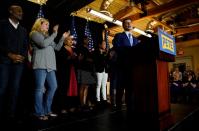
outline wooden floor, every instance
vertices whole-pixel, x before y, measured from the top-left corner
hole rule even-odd
[[[199,105],[194,104],[196,105],[180,104],[171,104],[171,110],[172,108],[171,112],[175,119],[175,123],[174,124],[168,131],[199,131]]]
[[[24,117],[23,121],[18,121],[16,125],[16,123],[5,123],[10,125],[5,125],[1,126],[1,131],[6,131],[11,130],[14,128],[15,130],[26,131],[70,131],[74,130],[95,131],[127,131],[144,128],[142,124],[137,124],[136,121],[128,121],[126,113],[126,109],[124,108],[120,110],[114,110],[110,108],[105,108],[107,109],[100,110],[96,110],[84,112],[69,113],[65,115],[59,116],[58,118],[46,121],[40,121],[36,120],[31,117]],[[198,125],[199,117],[199,110],[197,105],[179,104],[171,104],[171,113],[174,117],[175,121],[174,125],[167,130],[169,131],[198,131],[199,129],[199,123]],[[193,130],[193,127],[197,129]]]

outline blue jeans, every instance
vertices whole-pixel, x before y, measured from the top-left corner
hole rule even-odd
[[[39,116],[43,116],[48,114],[51,113],[51,107],[54,95],[57,88],[57,82],[56,78],[55,71],[51,71],[49,72],[45,69],[34,69],[35,82],[34,99],[34,107],[35,111],[34,115]],[[45,87],[45,80],[47,83],[47,87]]]
[[[16,108],[18,95],[19,94],[20,82],[24,66],[23,64],[0,64],[0,117],[4,115],[7,115],[9,117],[14,117],[16,112]],[[8,113],[6,114],[5,114],[5,110]],[[8,96],[6,96],[6,93],[8,93]],[[6,101],[8,103],[3,103]],[[8,107],[5,106],[7,105]],[[8,91],[10,92],[7,92]]]

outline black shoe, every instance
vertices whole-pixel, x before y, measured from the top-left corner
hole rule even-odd
[[[102,102],[98,101],[96,103],[96,108],[99,109],[101,108],[101,103]]]
[[[116,105],[115,109],[118,110],[122,110],[122,105]]]
[[[103,100],[103,104],[106,108],[107,107],[111,104],[106,101],[108,100]]]

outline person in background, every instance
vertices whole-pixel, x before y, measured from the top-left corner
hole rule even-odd
[[[113,81],[116,81],[117,85],[116,83],[116,105],[117,109],[121,109],[123,101],[122,100],[124,93],[125,90],[125,94],[129,92],[126,91],[127,87],[131,87],[129,85],[130,80],[129,68],[130,62],[131,60],[129,59],[130,57],[131,48],[136,45],[138,44],[138,39],[134,37],[133,36],[131,32],[131,31],[133,28],[131,24],[133,24],[132,23],[131,19],[127,18],[128,19],[124,19],[122,23],[124,31],[125,32],[117,33],[114,37],[114,38],[112,42],[113,44],[113,48],[111,52],[111,54],[117,56],[115,64],[116,63],[117,63],[114,71],[116,76],[114,77],[117,79],[113,80],[112,78]],[[134,96],[131,96],[131,98],[128,98],[128,100],[133,99]],[[111,82],[111,78],[110,80]],[[128,96],[127,94],[126,96]]]
[[[177,66],[172,74],[172,77],[173,79],[171,83],[171,90],[170,88],[171,94],[171,102],[178,102],[178,98],[179,100],[181,93],[182,95],[182,89],[183,91],[182,86],[182,72],[180,72],[178,67]]]
[[[88,45],[88,37],[86,36],[84,36],[82,45],[79,46],[77,50],[78,60],[77,74],[78,74],[77,78],[78,78],[79,91],[80,101],[81,110],[84,111],[85,111],[89,110],[93,108],[91,105],[91,100],[87,99],[89,98],[88,96],[94,95],[95,97],[95,94],[92,94],[88,95],[89,89],[90,91],[92,90],[88,88],[92,88],[92,84],[93,86],[96,82],[96,78],[94,72],[93,56],[92,52],[89,52]]]
[[[50,36],[49,31],[49,22],[47,19],[43,18],[38,18],[33,25],[30,33],[30,37],[33,50],[32,64],[34,77],[35,77],[34,101],[34,115],[40,120],[48,120],[49,117],[55,117],[58,115],[53,113],[52,112],[51,107],[53,100],[54,94],[56,90],[57,86],[57,81],[55,73],[56,69],[56,64],[55,51],[53,50],[60,50],[63,45],[64,41],[64,40],[67,36],[68,38],[69,32],[65,32],[62,36],[57,45],[54,40],[57,36],[58,30],[59,25],[55,25],[53,28],[53,32]],[[43,85],[45,85],[45,80],[47,83],[47,88]]]
[[[182,72],[179,71],[179,67],[176,67],[173,73],[172,72],[174,80],[175,81],[180,81],[178,80],[182,81]]]
[[[194,99],[195,98],[193,97],[198,95],[197,82],[195,76],[196,75],[192,73],[188,73],[187,80],[184,80],[182,84],[183,88],[183,93],[184,99],[185,101],[183,102],[187,102],[189,103],[193,102]]]
[[[28,45],[28,37],[27,32],[25,28],[21,26],[20,22],[22,19],[23,15],[23,11],[20,5],[11,5],[8,10],[9,12],[9,18],[4,20],[0,20],[0,40],[1,38],[0,47],[0,119],[4,121],[5,121],[5,117],[9,120],[16,120],[16,109],[20,86],[20,82],[22,75],[24,67],[24,62],[27,55]]]
[[[96,86],[96,97],[97,105],[101,106],[102,104],[102,107],[106,105],[107,103],[107,88],[108,72],[108,51],[106,49],[106,42],[103,40],[99,45],[97,49],[94,52],[94,65],[97,79]]]
[[[185,81],[189,78],[187,77],[191,74],[195,79],[196,76],[194,72],[191,68],[190,66],[186,66],[186,70],[183,72],[183,76],[181,77],[183,77],[183,81]]]
[[[110,84],[110,102],[112,107],[115,108],[116,106],[116,94],[117,80],[118,78],[116,70],[117,70],[117,57],[116,52],[112,49],[114,48],[110,48],[109,51],[109,72],[108,76],[109,74]]]
[[[79,104],[77,84],[76,73],[76,68],[77,55],[75,52],[75,48],[72,48],[72,47],[74,43],[73,36],[69,36],[65,39],[64,44],[64,46],[62,47],[60,51],[57,52],[57,71],[58,87],[56,95],[56,103],[55,103],[59,109],[57,110],[63,114],[65,114],[69,112],[75,112]]]

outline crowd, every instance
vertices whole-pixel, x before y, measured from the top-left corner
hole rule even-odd
[[[199,78],[197,74],[198,73],[196,73],[188,67],[187,68],[184,72],[181,72],[177,66],[174,70],[170,72],[170,86],[171,98],[171,102],[176,103],[176,102],[187,103],[194,103],[199,102]]]
[[[138,43],[138,40],[131,35],[130,31],[132,28],[130,19],[124,19],[123,24],[124,32],[117,34],[113,41],[113,49],[106,48],[106,41],[102,40],[96,45],[95,50],[90,51],[88,47],[89,38],[86,35],[78,45],[74,46],[76,42],[74,38],[69,31],[64,32],[58,41],[54,40],[59,37],[57,37],[59,30],[59,25],[54,25],[51,33],[49,20],[45,18],[38,18],[33,24],[30,32],[28,33],[25,28],[20,25],[20,21],[22,20],[23,12],[22,8],[17,5],[11,5],[9,8],[9,18],[4,20],[0,21],[0,36],[2,41],[0,44],[0,120],[3,121],[17,120],[19,118],[24,117],[24,113],[30,115],[39,120],[44,121],[57,117],[60,114],[65,114],[71,112],[81,112],[90,111],[96,109],[103,109],[110,105],[119,109],[121,109],[124,91],[127,85],[127,79],[128,72],[127,68],[128,62],[126,55],[128,55],[130,48]],[[108,91],[107,84],[109,80],[111,84],[110,91]],[[111,92],[109,101],[107,92]],[[28,53],[32,54],[29,60],[28,58]]]

